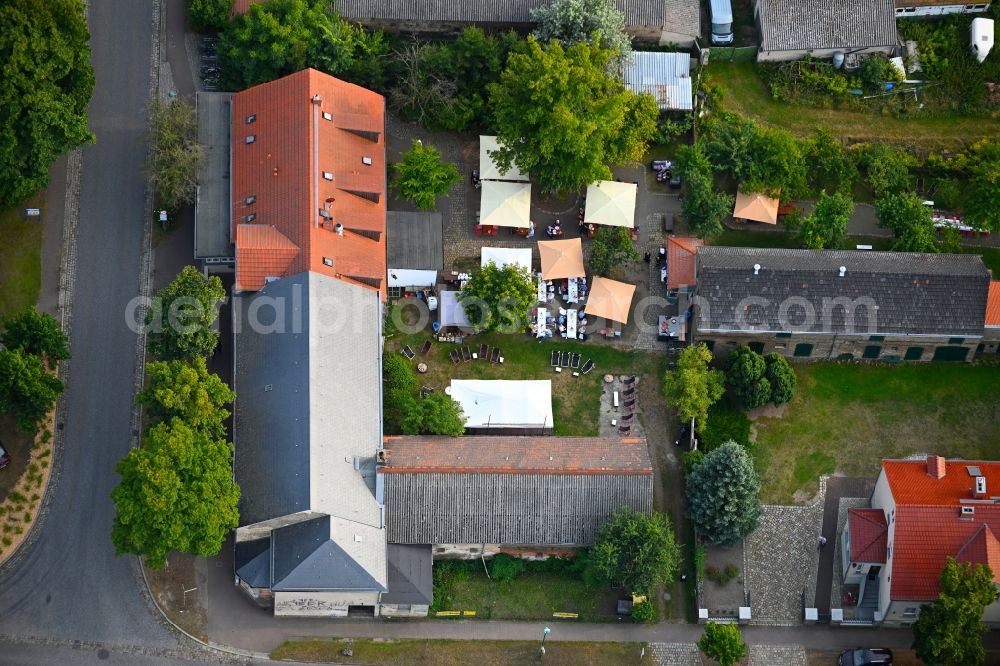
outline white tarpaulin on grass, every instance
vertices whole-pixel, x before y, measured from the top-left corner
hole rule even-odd
[[[450,396],[461,405],[466,419],[466,428],[553,428],[553,418],[550,380],[462,380],[452,379]]]
[[[531,187],[530,183],[495,181],[483,180],[481,186],[481,195],[480,224],[485,225],[527,228],[530,222]]]
[[[637,191],[637,184],[614,181],[600,181],[588,186],[585,209],[585,223],[633,228],[635,224],[635,211]]]
[[[499,145],[495,136],[486,136],[480,135],[480,178],[483,180],[530,181],[529,174],[522,174],[516,165],[512,163],[510,170],[502,175],[495,162],[489,153],[498,149]]]
[[[502,267],[508,264],[515,264],[524,267],[530,274],[531,270],[532,252],[530,248],[499,248],[483,247],[481,250],[481,266],[485,266],[491,262],[495,263],[498,267]]]

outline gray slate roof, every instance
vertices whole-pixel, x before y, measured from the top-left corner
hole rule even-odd
[[[431,270],[443,270],[442,215],[435,212],[411,212],[389,211],[386,218],[387,264],[388,269]]]
[[[803,50],[836,48],[845,50],[871,47],[896,45],[897,39],[894,0],[757,0],[757,9],[761,34],[761,51]]]
[[[599,526],[619,508],[626,505],[638,512],[647,513],[651,510],[653,475],[619,474],[558,475],[526,474],[456,474],[395,473],[384,475],[388,538],[392,544],[486,543],[516,545],[589,545],[593,543]]]
[[[532,22],[531,10],[549,4],[547,0],[503,0],[499,2],[475,0],[334,0],[334,8],[342,17],[355,20],[424,21],[515,24]],[[690,14],[699,12],[697,0],[617,0],[616,4],[624,14],[626,26],[647,27],[651,26],[660,27],[666,22],[670,23],[686,21],[690,25]]]
[[[230,113],[232,93],[220,92],[198,92],[197,100],[198,140],[206,149],[206,163],[199,177],[195,222],[194,257],[198,258],[235,256],[231,241],[230,168]]]
[[[990,275],[979,255],[924,254],[891,252],[802,250],[714,247],[701,247],[697,255],[697,293],[700,299],[696,329],[703,332],[722,331],[767,331],[852,332],[867,334],[891,334],[971,336],[982,335]],[[851,321],[845,322],[845,307],[831,307],[830,299],[844,298],[861,304]],[[805,318],[806,303],[816,312],[811,323]],[[869,304],[874,315],[870,327],[865,303]],[[759,264],[760,270],[755,276],[753,267]],[[847,269],[841,278],[840,267]],[[759,303],[749,299],[767,299]]]
[[[382,595],[380,602],[390,604],[431,605],[433,592],[432,567],[433,558],[430,545],[409,545],[389,544],[388,549],[388,591]]]
[[[330,538],[331,522],[329,515],[323,515],[276,529],[272,532],[271,547],[271,588],[276,591],[305,590],[385,590],[384,585],[373,578],[369,572]]]

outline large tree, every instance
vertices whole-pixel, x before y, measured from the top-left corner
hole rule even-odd
[[[717,236],[722,230],[722,222],[733,212],[734,198],[714,189],[712,163],[701,142],[691,146],[682,146],[677,152],[677,169],[682,178],[683,195],[682,208],[685,220],[689,228],[700,237]]]
[[[193,30],[197,32],[214,32],[223,30],[228,24],[235,0],[187,0],[186,7],[188,20]]]
[[[807,247],[814,249],[834,248],[841,241],[846,233],[849,221],[855,205],[849,195],[838,193],[829,195],[822,189],[813,211],[800,220],[798,231],[799,236]]]
[[[169,551],[178,551],[208,558],[218,553],[229,530],[238,525],[239,488],[234,482],[231,462],[233,445],[176,418],[155,425],[147,432],[140,447],[131,450],[115,467],[122,480],[111,493],[117,513],[112,530],[112,541],[118,553],[131,553],[143,556],[153,569],[163,568]]]
[[[775,351],[764,355],[766,367],[765,376],[771,388],[771,401],[777,406],[791,401],[794,396],[797,380],[795,373],[787,359]]]
[[[200,356],[209,357],[216,347],[219,333],[213,327],[218,315],[218,306],[227,295],[218,276],[206,278],[194,266],[186,266],[172,282],[154,295],[146,320],[149,348],[152,354],[160,360],[191,360]]]
[[[973,152],[975,156],[970,169],[969,195],[964,205],[965,219],[974,226],[996,232],[1000,232],[1000,142],[994,141],[981,142],[975,146]]]
[[[922,204],[921,200],[913,193],[904,192],[893,194],[887,194],[875,201],[875,207],[880,226],[891,230],[895,238],[892,250],[907,252],[939,252],[939,247],[930,208]]]
[[[746,408],[751,409],[762,406],[771,401],[771,386],[769,380],[765,377],[766,365],[764,358],[746,345],[739,345],[728,354],[726,368],[726,376],[727,382]]]
[[[146,368],[146,387],[136,395],[136,402],[146,407],[147,414],[153,422],[169,420],[174,417],[178,417],[191,427],[203,429],[215,437],[223,437],[225,433],[224,424],[230,413],[224,406],[232,402],[236,396],[217,375],[209,372],[204,357],[197,357],[190,361],[157,361],[149,363]]]
[[[418,140],[413,140],[409,151],[403,154],[401,161],[393,165],[394,176],[393,185],[401,196],[414,202],[418,208],[425,210],[434,210],[437,197],[447,193],[451,187],[461,180],[457,167],[452,163],[441,162],[441,153],[431,145],[426,145]]]
[[[239,90],[282,77],[309,67],[365,85],[380,77],[380,63],[388,50],[388,45],[379,33],[367,33],[359,27],[341,19],[331,11],[329,2],[322,0],[270,0],[250,5],[247,12],[236,17],[221,36],[218,49],[224,84],[231,89]]]
[[[634,594],[651,595],[656,587],[672,581],[680,564],[680,549],[676,541],[669,517],[663,513],[655,512],[648,514],[634,512],[626,505],[616,511],[609,521],[600,526],[595,543],[589,554],[591,564],[595,572],[606,581],[620,583],[625,590]]]
[[[170,100],[151,100],[149,104],[150,116],[149,136],[151,148],[146,170],[155,191],[158,205],[169,211],[175,211],[182,206],[195,202],[200,174],[204,166],[206,154],[205,149],[198,141],[198,126],[194,107],[185,100],[178,98]]]
[[[910,168],[916,165],[916,159],[902,149],[884,144],[871,144],[859,148],[857,153],[859,166],[865,170],[868,182],[876,197],[880,198],[888,195],[901,193],[910,189],[912,182]]]
[[[803,149],[805,159],[808,166],[808,177],[814,190],[824,189],[849,195],[859,177],[857,166],[840,141],[828,129],[815,129],[813,135],[804,142]]]
[[[994,575],[989,566],[980,564],[960,563],[950,557],[940,576],[941,591],[937,599],[923,607],[912,629],[914,637],[913,647],[917,657],[930,666],[941,666],[948,664],[975,666],[983,662],[986,655],[981,636],[989,629],[981,622],[985,608],[997,600],[997,591],[993,581]]]
[[[620,80],[609,77],[605,71],[611,52],[583,42],[564,48],[557,40],[544,47],[530,37],[524,52],[511,53],[500,81],[489,86],[489,104],[497,124],[498,149],[493,156],[501,170],[507,171],[515,163],[522,172],[529,172],[541,189],[571,192],[596,181],[611,179],[609,165],[640,159],[655,129],[659,111],[655,100],[648,94],[637,95],[626,89]]]
[[[806,177],[807,169],[801,143],[787,131],[760,126],[755,121],[741,118],[732,114],[725,114],[721,117],[712,119],[706,126],[706,152],[714,164],[728,172],[739,182],[741,190],[752,192],[762,191],[774,196],[789,198],[800,196],[807,191]]]
[[[64,386],[60,380],[48,372],[40,358],[19,349],[0,348],[0,412],[9,412],[15,417],[18,428],[27,432],[33,432],[37,430],[38,423],[53,407]]]
[[[691,470],[686,479],[687,514],[698,531],[711,543],[726,546],[732,545],[755,530],[758,523],[761,507],[759,499],[760,482],[752,461],[745,448],[733,442],[728,442],[706,454],[702,462]]]
[[[41,313],[31,306],[16,316],[5,318],[2,322],[3,332],[0,336],[0,344],[9,349],[18,349],[26,353],[44,358],[51,364],[57,361],[69,358],[68,340],[57,320],[47,313]]]
[[[619,10],[614,0],[555,0],[549,4],[532,10],[532,18],[539,24],[533,34],[543,44],[556,39],[566,46],[582,42],[588,42],[612,51],[613,55],[608,64],[608,75],[620,76],[632,52],[631,40],[625,28],[624,14]]]
[[[720,666],[732,666],[738,661],[744,659],[747,655],[747,645],[742,639],[738,625],[732,624],[720,624],[713,622],[708,622],[705,626],[704,633],[697,643],[699,650],[708,657],[718,662]]]
[[[594,274],[601,276],[608,276],[612,269],[628,262],[637,260],[639,256],[632,239],[630,230],[624,227],[617,227],[601,226],[591,243],[589,265]]]
[[[94,75],[90,60],[89,34],[85,17],[85,3],[81,0],[6,0],[0,4],[0,140],[0,210],[6,209],[47,185],[49,167],[60,155],[94,139],[88,127],[86,110],[94,85]]]
[[[461,405],[447,394],[434,392],[419,399],[412,401],[409,412],[404,416],[402,423],[402,430],[404,434],[413,435],[444,435],[456,437],[464,433],[466,420]]]
[[[490,261],[473,275],[461,293],[460,300],[470,321],[477,330],[492,331],[515,332],[524,328],[524,321],[530,307],[537,295],[533,279],[527,269],[515,264],[507,264],[501,267]]]
[[[688,422],[693,420],[702,426],[708,421],[708,409],[723,396],[724,390],[724,376],[722,372],[711,368],[712,352],[703,344],[696,344],[685,348],[678,358],[676,370],[667,370],[664,379],[664,391],[669,405],[675,408],[681,421]]]

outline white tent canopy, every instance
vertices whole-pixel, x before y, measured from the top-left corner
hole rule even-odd
[[[637,189],[637,184],[614,181],[600,181],[588,186],[585,211],[585,223],[633,228],[635,224],[635,212]]]
[[[484,225],[527,228],[530,223],[531,183],[517,183],[501,181],[482,181],[481,193],[480,224]]]
[[[480,178],[484,180],[529,181],[529,175],[520,172],[516,164],[512,164],[510,170],[502,175],[491,155],[489,153],[492,151],[496,151],[499,147],[496,136],[490,136],[480,135]]]
[[[466,314],[464,308],[458,299],[461,292],[453,291],[443,291],[439,293],[440,305],[439,320],[442,327],[453,326],[459,327],[465,329],[472,329],[473,327]]]
[[[498,267],[502,267],[508,264],[515,264],[524,267],[529,273],[531,272],[532,252],[530,248],[499,248],[483,247],[481,250],[481,266],[485,266],[491,262],[495,263]]]
[[[550,380],[462,380],[452,379],[450,396],[461,405],[466,419],[466,428],[553,428],[553,418]]]

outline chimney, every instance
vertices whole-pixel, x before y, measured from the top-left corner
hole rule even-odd
[[[846,274],[846,270],[847,270],[845,266],[840,266],[839,271],[839,276],[843,278]]]
[[[976,476],[975,479],[974,497],[981,499],[985,498],[986,494],[986,478],[983,476]]]
[[[753,267],[754,271],[754,275],[760,274],[759,273],[760,268],[761,270],[761,265],[755,263]]]
[[[344,228],[342,224],[338,222],[335,226],[334,230],[338,235],[343,236],[344,234]]]
[[[384,465],[388,464],[390,456],[390,451],[383,449],[377,450],[376,464],[380,465]]]
[[[932,478],[939,479],[943,478],[946,474],[946,463],[944,458],[940,456],[929,456],[926,458],[927,472]]]

